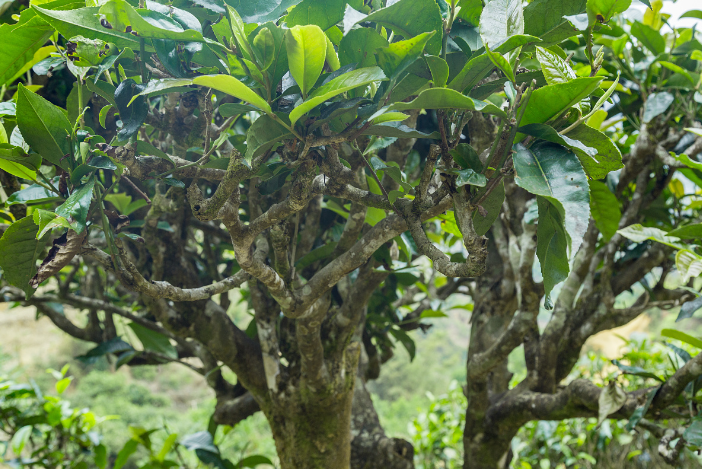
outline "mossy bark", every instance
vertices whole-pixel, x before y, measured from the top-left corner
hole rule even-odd
[[[296,398],[290,400],[282,399],[266,411],[276,445],[278,455],[280,459],[281,469],[349,469],[351,449],[351,416],[353,389],[348,392],[319,400],[313,399],[306,401]]]

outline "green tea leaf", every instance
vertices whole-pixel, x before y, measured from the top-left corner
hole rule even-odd
[[[178,359],[178,353],[175,347],[170,343],[170,339],[166,336],[160,333],[147,328],[142,325],[133,322],[128,324],[138,338],[145,350],[150,350],[158,353],[173,359]]]
[[[292,111],[289,116],[292,127],[298,119],[320,104],[338,95],[358,87],[367,85],[373,82],[382,81],[386,79],[385,75],[381,69],[377,67],[369,67],[355,70],[342,74],[314,91],[306,100]]]
[[[71,225],[76,232],[80,234],[85,229],[89,208],[92,200],[93,190],[95,183],[95,178],[91,177],[88,182],[77,188],[62,205],[57,208],[55,212],[58,216],[63,217],[71,221]]]
[[[619,207],[619,203],[616,197],[607,187],[604,183],[597,181],[589,180],[590,190],[590,202],[591,214],[597,227],[603,235],[605,241],[609,241],[617,231],[621,217],[621,212]]]
[[[321,73],[325,62],[327,45],[327,38],[323,31],[316,25],[309,25],[305,26],[296,26],[292,28],[286,33],[285,40],[290,72],[305,97],[315,84]]]
[[[475,100],[460,93],[454,90],[446,88],[431,88],[423,91],[412,101],[406,103],[402,102],[392,104],[389,108],[390,111],[400,111],[418,109],[461,109],[481,112],[495,115],[506,118],[506,113],[501,109],[490,103],[482,101]]]
[[[266,101],[240,81],[233,77],[228,75],[207,75],[194,78],[193,83],[197,85],[210,87],[231,95],[236,97],[255,106],[269,114],[272,112],[270,107]]]
[[[510,37],[516,35],[524,34],[524,18],[521,0],[492,0],[483,9],[480,19],[480,34],[484,44],[491,46],[493,48]]]
[[[28,299],[33,294],[34,290],[29,283],[36,273],[36,262],[43,250],[45,244],[36,238],[39,228],[34,222],[33,217],[29,216],[16,221],[7,228],[0,240],[0,266],[3,270],[3,277],[7,282],[24,291]]]
[[[17,122],[23,137],[33,150],[40,154],[48,161],[66,170],[70,167],[70,157],[64,159],[64,155],[71,154],[71,145],[70,136],[72,132],[72,127],[63,111],[20,84],[17,96]]]

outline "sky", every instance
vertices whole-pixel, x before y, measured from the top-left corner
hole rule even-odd
[[[669,1],[664,1],[663,13],[671,14],[669,21],[671,24],[677,27],[692,27],[696,22],[702,29],[702,20],[691,18],[687,18],[679,19],[680,16],[687,11],[694,10],[702,10],[702,0],[677,0],[677,2]],[[632,3],[632,8],[642,12],[647,8],[644,4],[637,0]]]

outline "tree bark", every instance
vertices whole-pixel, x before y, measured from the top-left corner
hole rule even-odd
[[[288,400],[284,399],[265,410],[274,438],[282,469],[349,469],[351,449],[351,415],[353,391],[342,394],[335,394],[324,400],[314,400],[306,402],[302,399]]]

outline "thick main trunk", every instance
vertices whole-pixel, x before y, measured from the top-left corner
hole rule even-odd
[[[511,458],[510,451],[510,446],[511,436],[493,433],[479,433],[472,438],[464,442],[465,452],[464,469],[508,469]]]
[[[296,399],[275,404],[275,409],[267,409],[266,413],[272,431],[281,465],[281,469],[350,469],[351,439],[350,427],[353,390],[349,392],[331,397],[325,400],[305,402]]]

